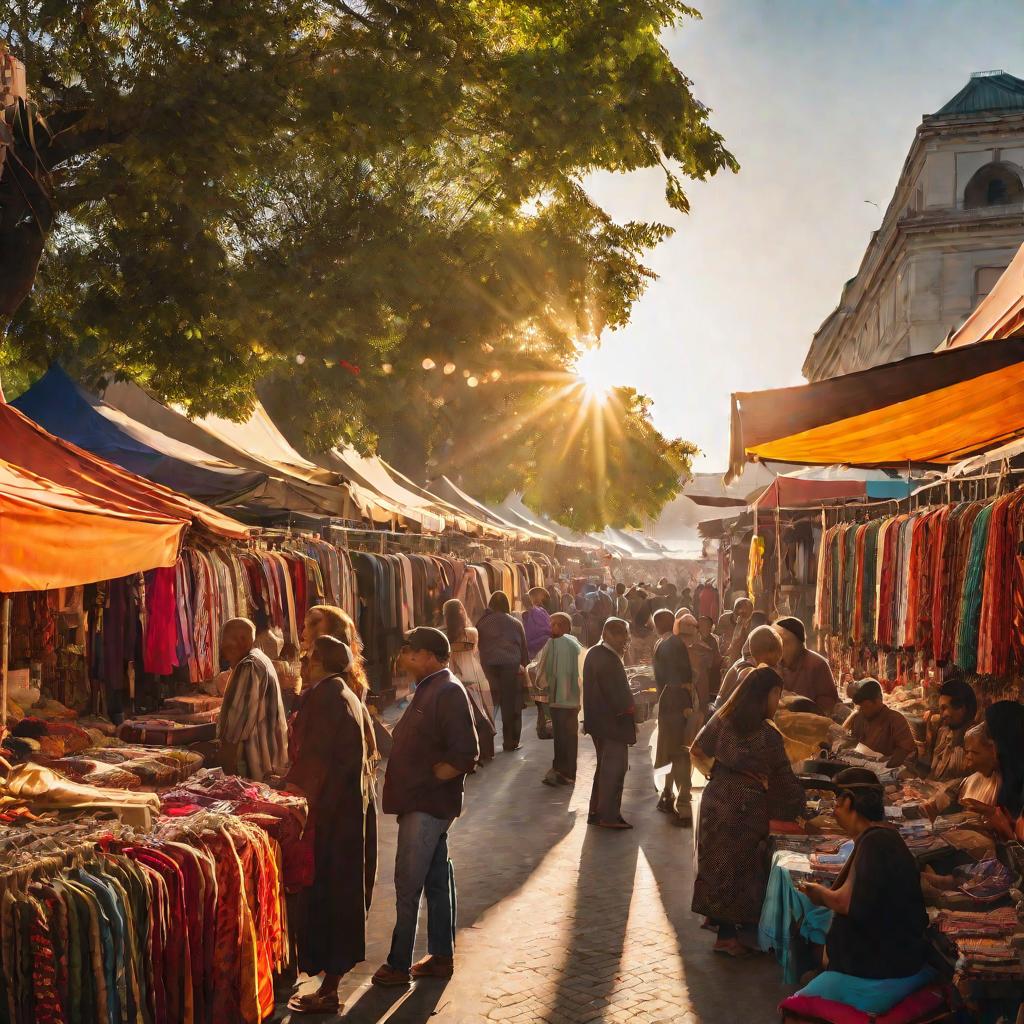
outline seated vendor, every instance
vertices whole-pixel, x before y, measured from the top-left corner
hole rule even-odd
[[[974,811],[986,818],[1000,839],[1024,841],[1024,705],[1016,701],[1005,700],[995,702],[986,709],[982,729],[994,748],[999,783],[994,800],[988,801],[967,798],[963,801],[966,808]]]
[[[845,727],[857,742],[886,757],[886,765],[891,768],[900,767],[917,756],[917,745],[908,722],[901,713],[885,705],[881,684],[875,678],[865,678],[855,683],[852,688],[851,697],[857,709],[845,723]]]
[[[968,774],[965,744],[967,733],[974,723],[977,713],[977,699],[973,689],[967,682],[959,678],[952,678],[944,682],[939,690],[939,713],[930,717],[927,723],[925,749],[929,777],[937,781],[961,779]]]
[[[837,792],[834,816],[842,827],[855,841],[853,851],[831,888],[805,881],[797,886],[814,903],[834,912],[826,942],[827,968],[797,994],[822,998],[852,1006],[868,1014],[882,1014],[932,980],[933,972],[925,963],[927,919],[917,863],[896,828],[885,821],[884,790],[873,772],[853,767],[834,776]]]
[[[996,748],[983,723],[969,729],[965,738],[966,765],[971,774],[962,780],[952,782],[938,793],[933,799],[919,806],[921,811],[933,820],[939,815],[972,808],[979,804],[989,807],[995,807],[1001,783]],[[904,812],[905,817],[917,817],[906,808]]]

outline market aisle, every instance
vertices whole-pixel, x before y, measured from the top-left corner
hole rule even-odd
[[[368,961],[343,984],[344,1019],[362,1024],[425,1024],[428,1020],[454,1024],[500,1021],[582,1024],[589,1021],[688,1024],[719,1024],[739,1020],[759,1024],[777,1021],[776,1005],[784,993],[775,959],[763,956],[739,963],[711,954],[712,936],[689,911],[693,866],[691,830],[675,828],[656,811],[649,744],[654,725],[643,726],[626,785],[623,813],[637,828],[622,834],[586,827],[586,812],[594,761],[592,744],[581,736],[580,778],[575,788],[550,789],[539,782],[549,764],[551,744],[536,740],[531,712],[520,752],[502,755],[471,779],[467,787],[467,810],[451,834],[460,901],[456,976],[448,984],[420,982],[407,992],[373,988],[368,978],[387,955],[393,918],[394,818],[383,818],[379,877],[370,918]],[[425,941],[425,921],[421,919],[420,939]]]

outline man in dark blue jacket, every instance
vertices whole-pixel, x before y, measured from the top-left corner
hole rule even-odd
[[[592,790],[588,823],[611,829],[628,829],[633,827],[621,817],[621,801],[625,776],[628,766],[628,747],[636,743],[635,706],[623,663],[623,655],[629,640],[629,624],[620,618],[610,618],[605,622],[601,642],[589,651],[584,661],[583,680],[584,731],[594,740],[597,756],[597,763]]]
[[[375,984],[387,986],[407,985],[411,978],[451,978],[454,967],[456,893],[447,840],[449,828],[462,812],[465,776],[474,769],[480,751],[470,700],[462,684],[449,670],[450,644],[444,632],[422,626],[407,634],[402,661],[419,683],[410,704],[396,726],[383,789],[383,812],[397,815],[399,830],[395,866],[396,921],[389,958],[372,977]],[[412,961],[421,896],[425,891],[428,911],[428,957],[413,966]]]

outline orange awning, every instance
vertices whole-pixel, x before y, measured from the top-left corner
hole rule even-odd
[[[1024,435],[1024,362],[1017,362],[987,373],[904,400],[744,448],[747,457],[763,460],[813,465],[904,466],[909,463],[949,464]]]
[[[226,515],[191,498],[149,481],[52,434],[11,405],[0,403],[0,453],[23,469],[86,496],[101,507],[130,515],[157,516],[194,523],[200,529],[222,539],[246,539],[249,535],[249,528]],[[118,574],[112,573],[104,578],[113,578]]]
[[[817,437],[819,428],[828,431],[835,424],[896,407],[905,402],[934,395],[949,387],[974,380],[1024,361],[1024,340],[1008,340],[999,345],[974,346],[941,353],[928,353],[799,386],[733,394],[729,478],[735,479],[752,453],[781,439],[812,434]],[[877,461],[841,458],[817,460],[794,459],[797,463],[879,465]]]
[[[77,585],[125,576],[139,571],[175,564],[188,520],[152,513],[133,512],[99,503],[83,493],[0,459],[0,592],[38,591]]]

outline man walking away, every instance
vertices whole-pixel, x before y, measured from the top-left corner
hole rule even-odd
[[[554,755],[552,767],[542,781],[551,786],[571,784],[576,778],[578,746],[578,726],[580,703],[580,658],[583,652],[582,646],[571,633],[571,620],[567,614],[557,613],[551,617],[552,637],[541,651],[533,666],[536,691],[548,704],[553,729]]]
[[[529,661],[526,636],[522,621],[512,614],[509,599],[503,591],[495,591],[490,598],[487,609],[477,623],[479,655],[484,672],[489,684],[496,713],[500,710],[502,720],[503,748],[507,753],[520,747],[524,690],[524,674]]]
[[[465,775],[472,771],[480,754],[470,701],[462,684],[447,668],[451,650],[446,636],[439,630],[422,626],[408,633],[403,651],[404,664],[418,682],[410,705],[393,731],[393,746],[386,773],[382,801],[384,812],[398,816],[398,830],[395,873],[396,921],[389,957],[373,976],[373,983],[384,986],[406,985],[411,978],[448,978],[453,974],[456,921],[456,894],[454,872],[448,853],[448,831],[462,811]],[[428,956],[412,967],[420,900],[425,889],[428,909]]]
[[[656,684],[661,692],[658,707],[658,739],[654,765],[656,769],[670,767],[657,808],[660,812],[673,815],[676,823],[683,825],[692,824],[691,795],[691,768],[689,747],[703,723],[703,710],[696,691],[688,649],[682,635],[670,631],[659,641],[654,653],[654,668]],[[665,608],[657,613],[656,619],[674,621],[672,613]],[[680,621],[688,620],[697,626],[691,615],[684,614]]]
[[[593,738],[597,755],[597,763],[592,790],[588,823],[611,829],[628,829],[633,827],[621,817],[621,801],[625,776],[628,766],[628,747],[636,743],[635,709],[622,658],[629,640],[629,626],[623,619],[611,618],[605,623],[602,642],[589,651],[584,663],[583,685],[584,731]]]

